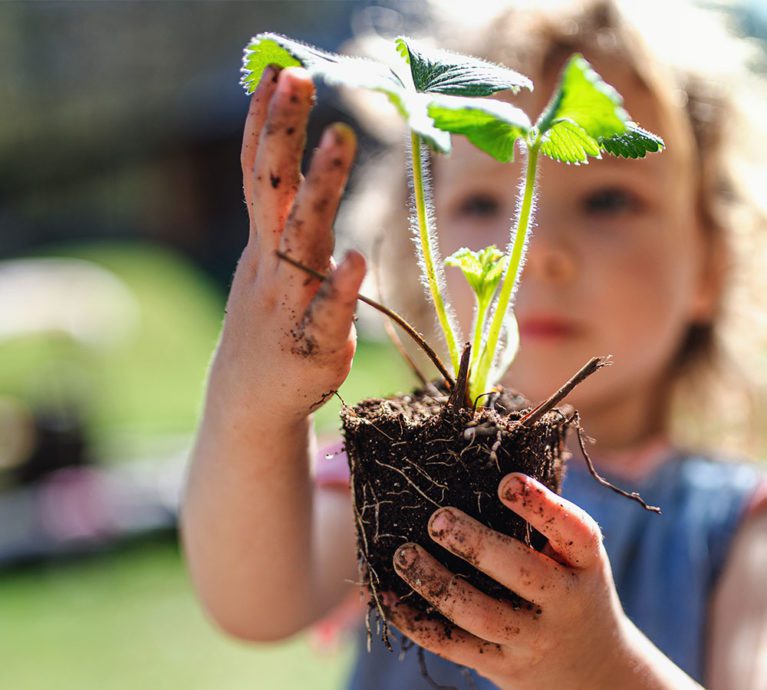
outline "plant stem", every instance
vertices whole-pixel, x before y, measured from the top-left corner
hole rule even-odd
[[[477,368],[479,364],[483,350],[483,345],[482,340],[487,313],[489,305],[489,300],[477,300],[476,319],[472,341],[472,347],[471,360],[469,369],[470,393],[471,400],[482,391],[474,390],[474,381],[476,380]]]
[[[490,370],[497,348],[503,322],[516,286],[518,282],[531,219],[534,195],[537,164],[540,143],[537,139],[528,145],[528,155],[525,182],[522,201],[511,248],[510,256],[488,332],[486,345],[482,353],[473,390],[481,394],[485,390]]]
[[[434,233],[430,232],[429,221],[427,216],[422,165],[422,143],[419,135],[411,131],[411,151],[413,175],[413,181],[419,236],[425,272],[430,293],[447,346],[454,373],[458,371],[459,365],[459,355],[456,335],[449,317],[440,288],[440,283],[435,265],[435,258],[436,250]]]

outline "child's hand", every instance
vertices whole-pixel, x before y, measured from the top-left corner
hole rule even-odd
[[[245,195],[250,221],[249,240],[234,275],[220,347],[212,370],[211,387],[225,396],[230,408],[243,408],[267,424],[278,419],[289,423],[305,417],[339,387],[349,372],[356,341],[352,322],[358,289],[365,272],[364,258],[358,253],[349,253],[337,268],[332,262],[333,222],[355,152],[355,136],[347,126],[337,124],[327,128],[305,179],[299,172],[308,118],[314,99],[314,87],[306,71],[297,67],[280,71],[267,67],[252,99],[245,127],[241,158]],[[306,265],[330,275],[330,279],[322,284],[275,256],[278,248]]]
[[[533,607],[514,610],[510,604],[485,595],[438,563],[423,547],[408,543],[399,548],[394,557],[396,571],[407,583],[459,627],[447,635],[444,625],[426,620],[402,601],[394,601],[389,607],[392,623],[421,646],[456,663],[473,668],[503,689],[632,687],[609,679],[618,673],[615,665],[626,658],[630,626],[620,607],[598,525],[584,511],[553,493],[536,481],[519,473],[506,476],[499,487],[500,500],[548,538],[547,554],[541,553],[512,538],[492,530],[455,508],[442,508],[433,514],[428,527],[433,540],[529,601]]]

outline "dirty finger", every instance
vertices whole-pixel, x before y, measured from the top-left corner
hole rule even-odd
[[[491,529],[456,508],[446,507],[433,512],[428,527],[431,538],[443,547],[528,601],[543,606],[559,593],[567,590],[572,571],[566,569],[551,559],[514,538]]]
[[[447,632],[444,623],[424,618],[423,614],[401,602],[399,602],[388,608],[388,616],[397,629],[423,648],[443,658],[465,667],[479,669],[483,674],[489,674],[495,671],[500,673],[503,668],[505,660],[504,652],[500,645],[477,637],[456,627]]]
[[[325,271],[333,248],[333,223],[346,183],[356,147],[356,139],[353,131],[347,125],[336,123],[325,130],[319,147],[314,154],[309,172],[299,191],[282,236],[280,249],[313,269]],[[286,273],[294,270],[285,263],[278,267],[278,273]]]
[[[516,641],[531,621],[531,616],[520,610],[514,610],[509,602],[496,599],[485,594],[459,576],[453,574],[419,545],[408,543],[400,547],[394,554],[394,566],[399,576],[447,618],[466,631],[480,639],[500,644]]]
[[[582,509],[553,492],[539,482],[521,473],[512,473],[503,478],[499,485],[498,494],[504,505],[528,521],[531,525],[548,538],[550,547],[565,564],[578,568],[586,568],[599,562],[602,550],[602,535],[597,523]]]
[[[294,352],[309,356],[324,356],[331,355],[350,345],[350,333],[357,301],[358,292],[366,270],[364,257],[357,251],[349,251],[338,266],[320,286],[306,310],[302,319],[292,333]],[[301,281],[307,280],[306,276],[295,270],[294,279]]]
[[[306,126],[314,98],[314,87],[309,75],[303,68],[291,67],[282,70],[279,75],[276,89],[271,100],[264,125],[260,133],[254,168],[253,190],[254,220],[257,229],[258,241],[262,254],[272,253],[277,247],[301,180],[300,165],[306,138]]]
[[[269,103],[276,89],[280,67],[269,65],[264,70],[258,85],[251,98],[244,129],[240,158],[243,178],[243,187],[250,223],[250,234],[255,233],[253,192],[254,168],[258,146],[259,136],[266,119]]]

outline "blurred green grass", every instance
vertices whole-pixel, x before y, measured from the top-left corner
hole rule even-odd
[[[184,564],[172,539],[117,548],[101,556],[0,574],[0,687],[18,690],[238,689],[279,690],[329,690],[341,687],[352,656],[349,649],[324,660],[311,650],[305,636],[278,646],[244,646],[223,636],[206,620],[191,590]],[[27,338],[0,344],[0,392],[34,397],[38,379],[55,376],[62,361],[83,379],[96,458],[101,462],[129,459],[135,450],[171,434],[189,444],[201,405],[205,375],[221,322],[225,298],[191,266],[165,250],[139,245],[104,244],[63,247],[51,253],[89,260],[114,272],[134,294],[140,310],[140,329],[120,347],[99,355],[75,351],[70,344],[47,338]],[[339,393],[349,404],[371,395],[384,395],[412,387],[411,374],[388,344],[360,341],[351,374]],[[316,426],[327,435],[337,433],[340,402],[335,396],[315,414]]]
[[[183,563],[174,544],[169,540],[132,545],[108,554],[69,563],[24,569],[0,576],[0,647],[1,652],[0,687],[16,690],[241,690],[246,687],[261,690],[329,690],[341,688],[351,660],[351,649],[347,647],[330,656],[317,654],[304,636],[280,645],[247,646],[224,637],[205,619],[193,595]]]
[[[162,435],[191,433],[200,411],[206,371],[217,339],[226,298],[207,278],[178,256],[157,246],[106,242],[50,248],[44,255],[84,259],[111,271],[129,289],[138,307],[139,321],[134,333],[117,345],[100,352],[91,351],[56,334],[27,336],[0,342],[0,393],[16,395],[33,403],[45,396],[70,394],[74,400],[83,403],[89,429],[99,455],[107,462],[118,441],[127,438],[137,439]],[[339,392],[348,403],[368,396],[389,394],[412,386],[412,376],[388,343],[361,341],[351,376]],[[325,429],[337,428],[336,418],[341,402],[335,397],[314,416],[319,427]]]

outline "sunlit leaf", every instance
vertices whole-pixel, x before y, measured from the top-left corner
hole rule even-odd
[[[411,89],[406,89],[399,77],[386,65],[371,60],[330,53],[277,34],[263,33],[253,38],[246,48],[243,62],[241,82],[249,94],[254,91],[266,66],[273,64],[282,67],[303,66],[312,77],[321,79],[330,85],[367,89],[385,94],[398,111],[407,121],[410,128],[425,139],[427,143],[442,153],[450,151],[450,138],[448,134],[435,128],[426,111],[428,103]]]
[[[601,153],[598,142],[590,136],[578,125],[568,120],[563,120],[558,122],[545,133],[542,137],[541,152],[550,158],[562,162],[579,164],[588,162],[588,156],[599,157]]]
[[[398,51],[410,67],[413,83],[418,92],[438,93],[469,97],[488,96],[499,91],[508,90],[516,92],[521,88],[533,89],[532,82],[525,76],[511,69],[470,56],[462,55],[421,45],[409,38],[399,36],[395,42]]]
[[[540,132],[544,133],[560,121],[568,120],[582,128],[587,135],[597,140],[625,132],[629,118],[622,106],[622,99],[619,93],[602,79],[581,55],[577,54],[570,58],[563,71],[557,90],[536,124]]]
[[[665,148],[665,144],[662,138],[640,127],[635,123],[629,122],[625,132],[599,141],[599,145],[602,150],[615,156],[626,158],[644,158],[648,152],[657,152]]]
[[[522,110],[502,101],[448,96],[433,96],[428,108],[428,113],[437,128],[451,132],[464,135],[476,146],[500,161],[505,162],[513,160],[515,143],[518,138],[526,135],[531,125],[529,118]]]

